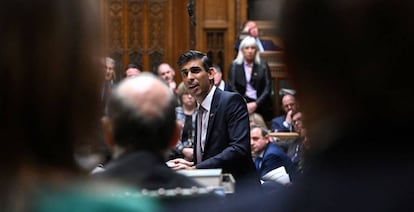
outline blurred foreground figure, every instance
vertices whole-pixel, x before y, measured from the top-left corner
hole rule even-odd
[[[0,40],[1,44],[0,55],[0,130],[2,145],[0,157],[3,165],[0,177],[0,211],[125,211],[156,210],[154,203],[146,198],[123,198],[125,191],[134,191],[124,186],[106,183],[102,185],[88,182],[83,177],[74,159],[75,150],[91,139],[91,135],[98,123],[102,110],[101,92],[104,80],[102,70],[101,53],[99,49],[100,43],[99,35],[101,30],[99,26],[97,5],[93,5],[94,1],[84,0],[52,0],[30,1],[17,0],[4,2],[0,8]]]
[[[299,211],[303,210],[318,211],[398,211],[414,209],[412,202],[414,187],[413,155],[409,148],[404,148],[412,139],[408,132],[414,113],[413,101],[409,99],[414,89],[414,85],[409,76],[412,65],[412,50],[414,46],[414,2],[407,0],[396,1],[384,0],[351,1],[347,0],[294,0],[286,1],[281,28],[286,48],[287,63],[294,82],[298,89],[297,97],[306,116],[306,125],[309,131],[309,140],[313,153],[309,159],[310,166],[303,177],[304,183],[293,190],[294,197],[287,200],[289,211]]]

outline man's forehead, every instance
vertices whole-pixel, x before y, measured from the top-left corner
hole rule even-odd
[[[195,60],[191,60],[186,63],[183,64],[183,67],[189,67],[189,68],[193,67],[197,67],[201,66],[202,62],[201,59],[193,59]]]

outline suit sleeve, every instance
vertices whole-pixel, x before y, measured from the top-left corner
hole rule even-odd
[[[237,65],[233,62],[230,66],[227,79],[227,83],[228,85],[230,90],[233,91],[237,91],[235,85],[235,79],[236,71],[235,66]]]
[[[270,69],[267,62],[262,62],[260,65],[260,71],[263,71],[263,77],[264,89],[262,93],[258,96],[256,101],[257,105],[260,105],[266,102],[266,98],[267,98],[271,95],[272,87],[270,72]]]
[[[277,117],[272,120],[272,131],[278,130],[276,131],[278,132],[290,132],[290,129],[285,127],[283,124],[283,121],[285,121],[285,116],[279,116],[281,117]]]
[[[263,160],[261,168],[261,177],[268,173],[268,172],[285,165],[283,158],[279,156],[276,154],[271,154]],[[285,167],[286,169],[289,167]]]

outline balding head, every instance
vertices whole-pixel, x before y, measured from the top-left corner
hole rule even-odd
[[[287,112],[291,110],[293,110],[293,112],[296,112],[298,108],[298,105],[294,96],[290,94],[285,94],[282,98],[282,106],[284,111]]]
[[[167,85],[159,79],[152,75],[147,73],[144,73],[139,76],[127,79],[121,83],[115,93],[118,97],[135,108],[143,114],[148,118],[160,115],[160,113],[164,111],[173,97],[173,94]]]
[[[111,124],[113,137],[115,143],[125,148],[137,150],[146,150],[154,152],[158,152],[167,149],[176,129],[175,100],[174,95],[167,85],[155,76],[148,73],[143,73],[135,77],[128,78],[121,82],[109,99],[107,111],[107,118]]]

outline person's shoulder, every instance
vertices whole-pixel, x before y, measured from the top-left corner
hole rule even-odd
[[[281,147],[278,145],[272,142],[269,143],[267,148],[268,152],[273,153],[278,155],[282,155],[285,154],[282,148],[283,147]]]
[[[285,115],[279,115],[281,116],[274,117],[272,120],[272,122],[279,122],[284,120],[285,119]]]
[[[137,190],[121,184],[82,182],[84,183],[76,183],[61,187],[56,187],[50,186],[42,188],[37,192],[36,199],[33,206],[34,211],[85,211],[86,207],[88,211],[161,211],[161,204],[154,198],[142,194]]]
[[[242,100],[241,101],[245,102],[244,98],[238,93],[236,92],[228,91],[224,91],[220,89],[216,89],[216,92],[220,95],[223,100],[225,99],[238,101]],[[220,91],[217,91],[218,90]]]

